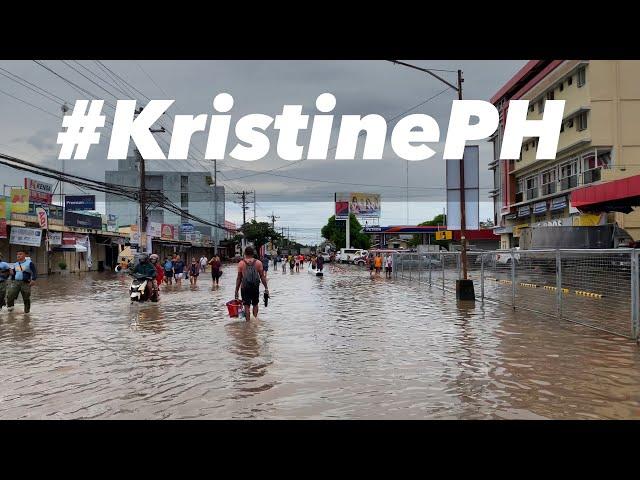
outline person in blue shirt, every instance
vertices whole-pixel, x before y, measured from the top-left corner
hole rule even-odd
[[[3,257],[0,252],[0,311],[5,304],[6,300],[6,291],[10,276],[10,265],[3,261]]]
[[[11,269],[12,273],[11,277],[13,281],[8,289],[7,300],[7,306],[9,311],[13,311],[14,303],[20,293],[22,295],[24,306],[24,312],[29,313],[31,304],[30,299],[31,287],[37,278],[36,264],[32,262],[30,258],[26,258],[26,252],[22,251],[17,251],[17,261]]]

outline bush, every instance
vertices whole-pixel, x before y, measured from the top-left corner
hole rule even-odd
[[[62,270],[66,270],[67,266],[66,262],[62,261],[61,260],[58,264],[59,268]]]

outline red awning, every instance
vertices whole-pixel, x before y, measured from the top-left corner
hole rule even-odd
[[[640,206],[640,175],[636,175],[630,177],[579,188],[571,192],[570,197],[571,206],[582,211],[598,211],[603,212],[612,211],[626,213],[631,213],[633,206]]]

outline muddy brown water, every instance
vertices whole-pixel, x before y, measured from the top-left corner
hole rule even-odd
[[[107,273],[43,277],[33,289],[32,312],[25,316],[20,298],[14,311],[0,310],[0,419],[163,419],[203,418],[306,419],[514,419],[607,419],[640,418],[640,349],[634,342],[578,325],[492,303],[458,304],[451,293],[401,280],[369,279],[367,271],[353,267],[329,267],[324,279],[303,272],[284,275],[271,267],[269,272],[271,299],[266,309],[260,301],[260,320],[248,322],[229,319],[224,303],[232,298],[235,276],[231,265],[227,265],[219,289],[212,289],[209,274],[201,275],[197,286],[163,287],[158,304],[131,305],[128,298],[129,278]]]

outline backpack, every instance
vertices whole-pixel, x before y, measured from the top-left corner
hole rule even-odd
[[[167,271],[170,271],[173,267],[173,263],[170,261],[166,261],[164,265],[164,269]]]
[[[260,276],[257,271],[255,267],[255,260],[250,263],[245,261],[245,268],[242,281],[242,286],[244,287],[248,286],[255,287],[259,287],[261,281]]]

